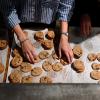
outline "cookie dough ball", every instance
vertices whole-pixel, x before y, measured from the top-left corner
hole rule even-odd
[[[66,56],[64,56],[60,59],[60,63],[65,66],[66,65],[68,65],[69,64]]]
[[[42,76],[40,79],[40,83],[52,83],[52,79],[50,77],[46,76]]]
[[[22,62],[21,66],[20,64],[20,69],[21,71],[26,73],[31,71],[32,69],[32,68],[31,64],[26,62]]]
[[[54,39],[55,35],[54,31],[48,31],[47,36],[48,39]]]
[[[13,83],[21,83],[22,75],[20,71],[18,70],[16,70],[12,72],[11,73],[9,77],[10,82]]]
[[[59,58],[55,51],[52,51],[52,57],[55,61],[56,59],[59,60]]]
[[[8,44],[7,40],[0,40],[0,50],[2,50],[6,48]]]
[[[100,78],[100,71],[96,70],[92,70],[94,71],[90,72],[90,76],[92,79],[99,80]]]
[[[20,56],[16,56],[11,60],[11,64],[13,68],[16,68],[20,66],[23,61],[23,58]]]
[[[87,57],[89,61],[95,61],[97,57],[97,55],[93,53],[90,53],[90,55],[89,53]]]
[[[83,52],[83,51],[80,45],[76,45],[75,47],[74,45],[73,51],[74,57],[78,59],[79,58],[82,56]]]
[[[42,68],[38,67],[34,67],[31,72],[32,76],[37,76],[41,75],[43,71]]]
[[[46,72],[47,70],[47,72],[52,70],[52,63],[51,62],[47,60],[48,61],[44,61],[42,65],[42,67]]]
[[[36,32],[34,35],[35,40],[40,41],[40,42],[44,40],[44,33],[42,32]]]
[[[53,46],[53,41],[51,40],[44,40],[42,43],[43,48],[49,50],[47,49],[52,49],[54,45]]]
[[[37,57],[34,57],[34,63],[38,63],[40,60],[39,56],[35,56]]]
[[[97,59],[100,63],[100,53],[98,53],[97,55]]]
[[[91,66],[93,70],[99,70],[100,68],[100,64],[95,63],[94,62]]]
[[[4,72],[4,67],[2,63],[0,63],[0,74]]]
[[[18,49],[15,48],[13,51],[13,56],[21,56],[18,50]]]
[[[80,60],[75,60],[72,65],[73,69],[77,72],[80,73],[84,71],[85,69],[84,63]]]
[[[53,63],[52,69],[57,72],[62,70],[63,68],[62,64],[58,62],[57,61],[54,65]]]
[[[32,83],[33,79],[33,77],[29,75],[27,76],[22,77],[22,83]]]
[[[43,60],[44,59],[48,58],[49,54],[47,51],[41,51],[39,54],[39,58]]]

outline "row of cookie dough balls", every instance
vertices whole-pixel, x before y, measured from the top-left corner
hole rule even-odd
[[[75,45],[73,49],[74,58],[78,59],[82,56],[83,52],[83,51],[80,45]],[[89,53],[87,56],[88,60],[91,61],[91,62],[96,60],[96,58],[99,62],[100,60],[100,53],[94,54],[96,53]],[[77,66],[73,69],[77,68],[76,69],[77,73],[79,71],[77,71],[79,67],[80,66],[81,66],[84,65],[82,61],[80,60],[75,60],[77,61],[73,62],[73,65]],[[94,70],[100,69],[100,64],[99,64],[94,63],[91,65]],[[84,69],[86,68],[82,68]],[[80,64],[81,64],[82,65],[80,65]],[[82,67],[80,67],[80,68],[81,68]],[[85,70],[83,70],[83,71],[84,71]]]
[[[73,67],[77,72],[83,72],[85,68],[84,68],[84,63],[81,61],[79,60],[74,61],[72,65]],[[55,60],[55,59],[60,60],[60,63],[65,66],[65,65],[68,65],[67,58],[65,56],[62,56],[62,58],[59,59],[58,55],[55,53],[55,51],[52,52],[52,58]],[[50,55],[49,55],[48,51],[45,50],[41,51],[38,56],[39,58],[38,58],[38,61],[40,61],[39,59],[41,59],[42,60],[48,58]],[[82,53],[83,51],[81,50],[81,47],[78,45],[78,46],[76,46],[73,49],[74,54],[76,54],[79,57],[78,55],[82,56]],[[14,68],[17,67],[18,65],[14,64],[16,62],[17,63],[17,61],[16,60],[14,60],[16,58],[16,56],[21,55],[18,53],[18,50],[15,49],[13,53],[14,53],[15,56],[15,58],[12,59],[11,64]],[[77,53],[77,52],[81,51],[81,53]],[[19,59],[18,57],[17,60]],[[21,60],[20,61],[22,62]],[[21,58],[20,58],[21,59]],[[20,63],[19,64],[20,64]],[[78,64],[77,64],[78,63]]]
[[[31,80],[32,79],[32,76],[37,77],[37,76],[40,76],[42,73],[43,72],[43,69],[48,72],[48,71],[52,71],[53,69],[54,71],[58,72],[58,71],[62,70],[63,66],[61,65],[61,63],[57,62],[53,64],[50,61],[44,61],[42,65],[42,68],[41,67],[34,67],[33,69],[32,67],[31,64],[28,63],[27,62],[22,62],[22,64],[19,66],[20,67],[20,70],[19,70],[18,69],[11,73],[9,77],[9,79],[11,83],[19,83],[22,82],[22,83],[27,83],[30,82],[29,80],[31,80],[31,83],[32,83],[32,80]],[[47,83],[51,83],[52,82],[52,78],[48,77],[48,76],[45,76],[45,78],[43,78],[44,76],[40,78],[40,83],[46,83],[46,82],[43,81],[43,79],[47,78],[48,79],[49,78],[49,80],[51,80],[50,82],[47,81]],[[30,72],[31,71],[31,74],[32,76],[24,76],[24,77],[22,77],[22,73],[21,72],[24,72],[24,73]],[[18,72],[16,72],[18,70]],[[27,77],[27,80],[26,80]],[[16,73],[17,73],[17,74]],[[42,80],[42,81],[41,81]]]
[[[13,68],[18,68],[19,67],[22,72],[26,73],[31,71],[31,75],[35,77],[36,76],[38,76],[42,74],[43,70],[41,69],[43,69],[48,72],[49,71],[53,70],[54,71],[58,72],[58,71],[62,70],[63,66],[62,64],[58,62],[53,64],[49,61],[48,60],[43,62],[42,67],[43,68],[39,67],[34,67],[33,70],[31,64],[27,62],[23,62],[23,59],[18,52],[18,50],[17,52],[15,48],[15,52],[13,52],[15,56],[14,57],[11,61],[11,64]],[[43,60],[49,57],[49,55],[48,51],[44,51],[46,50],[42,51],[39,53],[39,57],[42,61]],[[19,78],[17,76],[14,78],[12,78],[12,74],[14,73],[11,73],[9,77],[10,82],[15,83],[16,83],[16,79]],[[52,55],[55,60],[57,57],[53,51]],[[30,80],[31,78],[30,77],[32,76],[26,76],[24,79],[24,80],[28,77]],[[47,78],[49,76],[45,76],[47,79],[51,79],[52,80],[51,78]],[[40,84],[42,82],[40,78]],[[20,80],[22,83],[24,82]]]
[[[100,70],[99,72],[100,68],[100,64],[98,63],[92,63],[91,68],[92,66],[93,71],[91,72],[90,73],[90,77],[95,80],[99,80],[99,84],[100,82]],[[85,68],[84,66],[83,68],[84,64],[82,61],[78,60],[77,60],[73,63],[73,67],[78,73],[78,69],[80,69],[80,72],[82,68],[83,72]],[[81,47],[78,45],[73,48],[74,57],[76,58],[80,58],[81,57],[83,52]],[[89,53],[87,56],[88,60],[91,62],[96,60],[97,59],[100,63],[100,53],[95,54],[97,53]]]
[[[21,77],[23,76],[22,75],[21,71],[17,70],[15,70],[10,74],[9,79],[11,83],[33,83],[34,78],[30,75],[26,76]],[[50,77],[46,76],[42,76],[39,81],[41,82],[39,83],[52,83],[52,79]]]
[[[95,63],[95,62],[91,64],[91,66],[93,70],[93,71],[90,72],[90,77],[95,80],[99,80],[98,83],[100,83],[100,70],[99,72],[100,68],[100,64],[99,63]],[[96,60],[97,59],[100,63],[100,53],[95,54],[97,53],[89,53],[91,54],[87,54],[89,55],[87,56],[89,60],[90,62],[91,60],[91,62]]]
[[[34,35],[34,39],[39,42],[40,42],[43,48],[46,49],[52,49],[54,45],[53,42],[53,38],[54,40],[55,35],[54,31],[48,31],[47,34],[44,33],[40,31],[38,33],[37,31]],[[45,37],[47,37],[46,41],[45,38]]]
[[[40,32],[36,32],[34,35],[34,39],[39,42],[40,42],[43,48],[46,49],[52,49],[54,45],[53,42],[53,38],[54,40],[55,35],[54,31],[49,31],[46,33],[39,31]],[[24,31],[25,34],[28,35],[28,32]],[[46,36],[47,39],[45,39]]]

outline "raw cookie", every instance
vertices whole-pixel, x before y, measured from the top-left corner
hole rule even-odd
[[[22,75],[20,71],[18,70],[16,70],[12,72],[11,73],[9,77],[10,82],[13,83],[21,83]]]
[[[31,72],[32,76],[37,76],[41,75],[43,70],[41,69],[43,68],[38,67],[34,67]]]
[[[48,61],[44,61],[42,65],[42,68],[46,71],[51,71],[52,69],[52,63],[51,62],[47,60]]]
[[[40,79],[40,83],[52,83],[52,79],[50,77],[46,76],[42,76]]]
[[[97,59],[100,63],[100,53],[97,53]]]
[[[3,73],[4,69],[4,67],[2,63],[0,63],[0,74]]]
[[[13,56],[20,56],[20,54],[18,50],[18,49],[15,48],[13,51]]]
[[[36,32],[34,35],[35,40],[40,41],[40,42],[44,40],[44,33],[42,32]]]
[[[54,31],[48,31],[47,36],[48,39],[54,39],[55,35]]]
[[[79,58],[82,56],[83,52],[83,51],[80,45],[76,45],[75,47],[74,45],[73,51],[74,57],[78,59]]]
[[[0,49],[2,50],[6,48],[8,44],[7,40],[0,40]]]
[[[29,75],[27,76],[22,77],[22,83],[32,83],[33,79],[33,77]]]
[[[92,79],[99,80],[100,78],[100,71],[94,70],[91,72],[90,71],[90,76]]]
[[[44,40],[42,43],[43,48],[46,49],[52,49],[54,45],[53,46],[53,41],[51,40]]]
[[[93,53],[89,53],[91,54],[88,54],[87,59],[88,57],[89,61],[95,61],[97,57],[97,55]]]
[[[57,72],[63,69],[63,67],[61,63],[57,62],[54,64],[53,63],[52,69]]]
[[[73,69],[77,72],[80,73],[84,71],[85,69],[84,63],[80,60],[75,60],[72,65]]]
[[[52,57],[55,61],[55,59],[59,60],[59,58],[55,51],[52,51]]]
[[[94,62],[91,66],[93,70],[99,70],[100,68],[100,64],[95,63]]]
[[[34,62],[37,63],[40,61],[40,60],[39,56],[35,56],[37,57],[34,57]]]
[[[22,62],[21,66],[20,64],[20,69],[21,71],[26,73],[31,71],[32,69],[32,68],[31,64],[26,62]]]
[[[23,58],[20,56],[16,56],[11,60],[11,64],[13,68],[16,68],[20,66],[23,61]]]
[[[69,64],[67,59],[68,58],[64,56],[60,59],[60,63],[63,65],[68,65]]]
[[[39,54],[39,58],[43,60],[44,59],[48,58],[49,54],[47,51],[41,51]]]

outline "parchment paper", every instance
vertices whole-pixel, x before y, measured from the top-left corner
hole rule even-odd
[[[80,58],[84,63],[85,67],[85,71],[82,73],[78,73],[72,69],[70,64],[65,66],[63,66],[63,70],[58,72],[54,72],[54,71],[47,72],[43,70],[43,72],[40,76],[36,77],[33,77],[33,83],[39,83],[39,81],[40,77],[46,75],[46,76],[50,76],[52,79],[54,84],[55,83],[98,83],[98,80],[95,80],[91,79],[90,74],[90,73],[93,69],[92,70],[91,65],[93,62],[88,61],[87,57],[88,53],[99,53],[100,51],[100,34],[96,34],[96,33],[100,33],[100,28],[98,28],[94,27],[92,30],[91,36],[90,36],[87,38],[82,37],[78,35],[79,33],[79,28],[77,27],[70,27],[69,30],[70,44],[73,49],[74,45],[79,44],[80,44],[83,50],[83,54],[81,58]],[[39,43],[35,41],[33,37],[35,32],[33,28],[33,30],[27,29],[24,30],[27,31],[29,33],[28,36],[34,45],[35,43],[36,45],[36,50],[38,53],[43,50],[43,49]],[[39,63],[33,64],[32,65],[33,69],[35,67],[42,67],[42,63],[47,59],[40,61]],[[9,76],[11,72],[11,71],[15,70],[10,66],[10,63],[9,66],[8,73],[7,77]],[[48,59],[52,61],[52,63],[59,62],[59,60],[55,60],[50,56]],[[17,39],[16,35],[15,34],[15,39],[16,43],[20,46],[20,45]],[[31,75],[30,71],[29,73],[23,73],[23,76]],[[48,50],[49,54],[51,55],[52,51],[55,49],[53,48],[50,50]],[[48,29],[44,29],[43,32],[46,33],[47,33]],[[13,40],[13,44],[12,49],[15,45],[15,42]],[[9,64],[12,58],[12,56],[10,56],[10,57]],[[7,82],[8,84],[9,82],[8,77],[6,83]],[[94,62],[100,63],[97,60],[95,61]],[[75,60],[74,58],[73,61]]]

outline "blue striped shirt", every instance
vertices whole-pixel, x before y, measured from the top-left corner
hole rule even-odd
[[[72,14],[73,7],[74,3],[75,0],[0,0],[0,8],[1,12],[5,17],[7,20],[8,25],[12,28],[16,26],[17,24],[22,23],[29,22],[44,23],[49,24],[55,20],[56,19],[65,21],[69,21]]]

